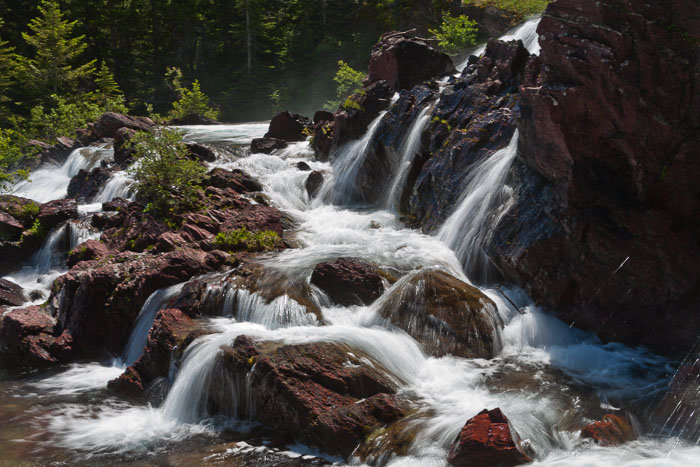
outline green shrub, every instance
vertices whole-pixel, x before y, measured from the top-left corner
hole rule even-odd
[[[333,80],[337,83],[336,92],[337,99],[328,101],[324,106],[325,109],[332,111],[336,110],[343,101],[349,96],[362,89],[362,84],[366,74],[356,70],[351,67],[342,60],[338,62],[338,70]],[[355,108],[353,107],[347,107],[348,102],[346,99],[344,105],[347,108]]]
[[[218,117],[218,110],[211,108],[209,104],[209,99],[201,90],[198,80],[193,81],[190,90],[181,85],[182,73],[178,68],[169,68],[166,75],[172,86],[179,96],[179,100],[173,103],[173,107],[169,114],[171,119],[180,120],[184,120],[190,117],[202,116],[216,120]]]
[[[41,224],[39,218],[35,219],[33,224],[29,231],[30,232],[36,235],[40,238],[44,238],[47,234],[48,232],[45,227]]]
[[[241,250],[258,251],[272,250],[279,244],[279,236],[276,232],[268,230],[253,232],[250,231],[244,226],[239,229],[227,232],[221,232],[214,238],[214,243],[217,247],[227,251],[237,251]]]
[[[22,160],[24,156],[21,148],[22,138],[14,130],[0,128],[0,190],[6,190],[12,184],[20,180],[28,178],[28,172],[17,167]]]
[[[476,22],[471,20],[465,15],[453,17],[448,13],[443,13],[442,22],[439,28],[429,30],[439,41],[438,45],[444,52],[452,54],[463,52],[477,43],[477,34],[478,30]]]
[[[198,203],[198,188],[207,170],[205,166],[188,158],[188,151],[179,133],[173,130],[160,127],[151,132],[138,132],[132,139],[132,145],[135,150],[135,163],[129,170],[134,176],[139,199],[147,204],[146,211],[164,220],[172,220],[173,216],[197,207]]]

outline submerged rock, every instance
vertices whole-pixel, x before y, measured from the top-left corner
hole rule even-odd
[[[474,417],[468,420],[451,446],[447,462],[456,467],[469,467],[496,466],[507,467],[530,463],[533,459],[520,450],[519,436],[510,426],[507,417],[498,408],[491,410],[484,410]]]
[[[629,421],[617,415],[611,414],[607,414],[599,421],[590,424],[584,427],[581,431],[581,437],[593,439],[598,444],[609,446],[618,445],[628,441],[632,441],[637,437],[633,428]]]
[[[239,336],[230,347],[223,347],[217,360],[209,396],[209,409],[211,413],[224,413],[242,418],[250,417],[302,442],[315,446],[328,453],[349,456],[360,442],[375,428],[396,420],[404,414],[404,402],[394,395],[397,386],[377,362],[367,363],[367,357],[363,353],[340,344],[327,342],[295,345],[285,345],[269,342],[258,342],[248,336]]]
[[[385,294],[377,305],[378,314],[406,332],[420,342],[429,355],[442,356],[449,354],[469,358],[492,358],[501,346],[500,332],[503,325],[494,303],[476,288],[455,278],[443,271],[434,269],[425,269],[410,274],[401,279]]]
[[[416,38],[402,32],[391,32],[383,35],[373,48],[369,65],[369,72],[365,83],[370,84],[384,79],[390,88],[396,91],[403,89],[409,89],[422,82],[433,78],[455,73],[456,71],[448,55],[437,50],[421,39]]]
[[[311,278],[311,284],[315,285],[323,291],[336,303],[344,306],[357,305],[368,305],[375,301],[383,293],[384,289],[382,278],[372,266],[354,259],[341,258],[332,262],[320,263],[314,268]]]

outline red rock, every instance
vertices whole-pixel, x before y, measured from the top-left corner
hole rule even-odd
[[[350,106],[342,105],[335,114],[332,129],[332,141],[333,147],[337,147],[349,141],[357,139],[363,136],[372,121],[384,110],[390,105],[394,92],[386,81],[381,80],[373,83],[352,95],[349,99],[355,103]],[[321,127],[322,133],[326,126]]]
[[[85,261],[96,260],[106,258],[111,254],[111,250],[102,242],[95,240],[89,240],[80,244],[69,253],[67,260],[67,264],[69,268],[72,267],[81,261]]]
[[[19,306],[26,302],[22,287],[13,282],[0,278],[0,306]]]
[[[230,188],[239,193],[258,192],[263,190],[262,185],[252,177],[239,169],[235,169],[231,171],[221,168],[216,168],[207,174],[207,180],[203,183],[207,186],[222,189]]]
[[[47,230],[51,230],[59,224],[64,221],[78,217],[77,202],[73,199],[60,199],[45,203],[40,206],[39,219],[43,228]]]
[[[264,136],[266,138],[273,138],[285,141],[302,141],[306,139],[306,135],[303,133],[306,128],[311,126],[311,121],[307,118],[297,114],[292,114],[288,111],[284,111],[272,118],[268,131]]]
[[[428,354],[438,356],[450,354],[467,358],[492,358],[501,349],[500,331],[503,326],[495,304],[478,289],[442,271],[433,269],[424,269],[412,273],[394,286],[383,299],[378,308],[378,314],[387,319],[420,342]]]
[[[401,89],[410,89],[415,85],[427,80],[456,72],[449,56],[435,49],[423,40],[411,37],[405,33],[391,32],[383,35],[373,48],[370,60],[368,77],[365,81],[369,84],[385,79],[391,89],[397,91]]]
[[[499,408],[491,410],[484,410],[474,417],[468,420],[451,446],[447,461],[456,467],[513,466],[532,462],[531,458],[520,451],[519,446],[518,435],[511,428],[508,420]]]
[[[365,263],[352,259],[341,258],[332,262],[320,263],[315,267],[311,277],[311,284],[315,285],[325,292],[334,302],[344,306],[355,305],[368,305],[375,301],[385,291],[381,276],[377,273],[376,269]]]
[[[213,149],[203,144],[191,142],[186,144],[189,154],[192,159],[207,162],[214,162],[217,158],[216,154]]]
[[[256,138],[252,140],[251,145],[251,153],[255,154],[260,153],[269,154],[278,149],[283,149],[287,147],[288,143],[284,140],[273,138],[266,137],[262,138]]]
[[[109,138],[114,138],[118,130],[122,128],[126,128],[138,131],[149,131],[154,125],[145,119],[141,119],[112,112],[107,112],[101,116],[94,124],[91,129],[92,134],[96,139]]]
[[[102,187],[111,177],[113,170],[101,167],[97,167],[88,172],[82,169],[71,179],[67,189],[67,197],[83,200],[90,200],[97,195]]]
[[[622,417],[612,414],[607,414],[599,421],[589,424],[581,430],[581,437],[593,439],[598,444],[606,446],[612,446],[636,439],[636,435],[633,428],[629,422]]]

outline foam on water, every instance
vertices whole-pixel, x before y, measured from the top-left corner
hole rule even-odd
[[[109,381],[116,378],[124,371],[125,367],[119,362],[113,362],[109,364],[92,363],[82,364],[72,364],[65,370],[57,374],[52,374],[37,381],[31,383],[31,385],[43,394],[58,396],[76,395],[92,391],[106,388]]]

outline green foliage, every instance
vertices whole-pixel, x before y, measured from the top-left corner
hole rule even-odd
[[[14,76],[16,65],[16,60],[13,53],[14,51],[14,47],[9,46],[9,42],[4,40],[0,36],[0,124],[9,119],[9,112],[6,108],[6,103],[10,101],[10,99],[7,95],[8,90],[14,82]],[[1,17],[0,20],[0,31],[2,28],[4,23]]]
[[[551,0],[463,0],[464,5],[473,5],[486,7],[490,6],[525,17],[541,13],[546,7]]]
[[[28,231],[40,238],[45,238],[48,233],[47,229],[41,224],[40,219],[36,218],[33,223],[32,227]]]
[[[477,41],[477,34],[478,30],[476,22],[471,20],[465,15],[454,17],[448,13],[444,13],[442,23],[438,29],[430,29],[429,32],[435,36],[439,41],[438,46],[444,51],[451,54],[463,52],[468,48],[474,46]]]
[[[21,221],[26,226],[34,224],[39,216],[40,208],[38,204],[32,201],[27,204],[16,210],[8,210],[8,213],[17,219]]]
[[[74,37],[73,33],[78,23],[65,20],[57,2],[46,0],[42,0],[38,8],[40,15],[29,22],[30,33],[21,33],[25,41],[35,52],[34,58],[19,57],[19,75],[23,84],[34,99],[46,103],[47,96],[58,95],[74,96],[78,94],[81,84],[89,80],[94,72],[95,59],[79,65],[75,64],[87,47],[83,35]]]
[[[244,226],[239,229],[227,232],[221,232],[214,238],[214,243],[217,247],[227,251],[237,251],[241,250],[256,251],[264,251],[274,249],[279,243],[279,236],[276,232],[268,230],[253,232],[248,231],[246,227]]]
[[[103,60],[100,67],[95,74],[94,82],[96,88],[92,96],[95,101],[99,104],[104,112],[112,111],[117,112],[126,113],[127,111],[121,91],[111,72]]]
[[[179,100],[173,103],[173,107],[169,114],[170,118],[177,120],[184,120],[190,117],[202,116],[216,120],[218,117],[218,111],[209,106],[209,98],[201,91],[199,81],[195,80],[192,84],[191,89],[182,86],[182,74],[179,69],[174,67],[168,69],[166,76],[169,80],[173,88],[180,96]]]
[[[22,161],[23,157],[21,146],[22,142],[20,136],[13,130],[0,128],[0,190],[6,190],[8,186],[22,179],[27,179],[28,175],[27,171],[17,168],[18,164]]]
[[[364,110],[362,106],[352,97],[354,96],[349,96],[345,101],[342,106],[344,109],[349,110],[355,110],[362,111]]]
[[[353,94],[362,88],[362,82],[367,75],[350,67],[346,62],[342,61],[338,61],[338,69],[333,80],[337,83],[336,92],[337,99],[328,101],[324,106],[328,110],[335,111],[341,102],[345,99],[344,108],[356,108],[361,107],[356,102],[352,101],[348,96]]]
[[[198,204],[198,190],[197,186],[202,180],[206,172],[206,167],[195,161],[189,159],[187,149],[178,132],[164,128],[158,128],[152,132],[138,132],[132,139],[132,144],[135,149],[134,157],[136,162],[129,170],[134,176],[139,199],[147,203],[146,211],[151,213],[158,217],[172,222],[172,218],[187,210],[196,208]]]

